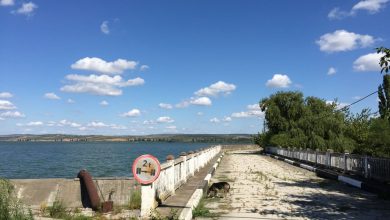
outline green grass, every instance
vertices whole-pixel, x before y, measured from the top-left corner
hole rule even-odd
[[[20,220],[30,220],[34,219],[32,214],[31,209],[27,209],[24,205],[19,202],[15,196],[14,191],[14,186],[8,181],[10,180],[2,179],[0,177],[0,218],[1,220],[5,219]]]
[[[141,207],[141,191],[138,189],[134,190],[133,190],[130,196],[129,202],[128,205],[129,209],[133,210],[134,209],[140,209]]]
[[[205,208],[206,203],[204,198],[202,198],[199,202],[199,203],[192,212],[194,218],[197,217],[216,217],[218,216],[214,213],[211,213],[209,209],[206,206]]]

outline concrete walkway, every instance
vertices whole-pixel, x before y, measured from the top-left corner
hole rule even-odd
[[[226,181],[230,183],[231,187],[230,193],[224,198],[217,198],[205,199],[206,207],[220,219],[387,219],[390,215],[390,201],[380,199],[375,195],[336,181],[319,178],[312,172],[296,167],[284,162],[262,155],[255,151],[233,151],[225,154],[211,182]]]
[[[212,168],[214,164],[217,160],[221,154],[216,155],[208,164],[197,172],[196,172],[194,176],[188,179],[186,183],[181,186],[175,191],[175,195],[171,196],[164,201],[160,206],[156,208],[154,215],[165,217],[178,217],[197,188],[203,187],[204,180],[207,175]]]

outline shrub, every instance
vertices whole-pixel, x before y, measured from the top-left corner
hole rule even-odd
[[[34,219],[32,214],[31,209],[28,209],[20,203],[17,199],[14,194],[14,188],[13,186],[8,180],[4,179],[0,179],[0,219],[26,220],[30,220]]]

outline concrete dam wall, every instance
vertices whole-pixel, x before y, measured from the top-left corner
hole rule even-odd
[[[67,207],[72,208],[82,208],[83,206],[80,181],[78,178],[72,179],[54,178],[52,179],[14,179],[10,181],[14,185],[17,198],[21,200],[24,204],[28,205],[33,209],[39,209],[42,205],[51,206],[55,200],[60,201]],[[127,205],[129,201],[132,192],[135,188],[135,182],[133,178],[127,178],[95,178],[93,179],[99,195],[101,202],[107,201],[111,191],[115,191],[110,198],[114,201],[114,205]]]

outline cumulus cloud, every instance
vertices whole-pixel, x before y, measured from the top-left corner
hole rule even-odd
[[[102,33],[107,34],[111,33],[110,32],[110,30],[108,24],[110,22],[106,21],[103,21],[101,25],[100,24],[100,29]]]
[[[271,79],[266,82],[266,86],[268,87],[275,88],[285,88],[289,87],[292,82],[288,76],[287,75],[279,74],[274,74],[272,79]]]
[[[101,101],[99,104],[102,106],[107,106],[110,104],[105,100]]]
[[[6,118],[21,118],[25,117],[25,114],[21,113],[18,111],[6,111],[8,112],[4,112],[0,114],[1,117]]]
[[[69,121],[65,119],[62,120],[58,123],[62,126],[68,126],[76,128],[81,127],[81,124],[74,122]]]
[[[171,109],[174,107],[170,104],[164,103],[159,103],[159,107],[165,109]]]
[[[141,115],[141,111],[138,109],[133,109],[125,113],[123,113],[120,115],[123,117],[137,117]]]
[[[122,90],[120,88],[124,87],[133,86],[144,85],[144,80],[139,77],[125,81],[123,79],[121,76],[97,75],[92,74],[87,76],[75,74],[66,75],[66,79],[73,82],[73,84],[63,86],[60,90],[65,92],[78,93],[88,93],[96,95],[118,96],[122,94]]]
[[[331,105],[336,104],[336,109],[338,110],[343,108],[348,105],[350,104],[348,103],[341,102],[335,101],[326,101],[326,104]]]
[[[23,3],[22,6],[15,11],[13,11],[13,13],[20,14],[28,16],[32,16],[34,12],[38,7],[37,5],[32,2],[27,2],[29,3]]]
[[[9,110],[16,109],[16,106],[11,102],[7,100],[0,100],[0,110]]]
[[[44,98],[53,100],[57,100],[62,99],[54,93],[45,93],[44,96]]]
[[[262,112],[258,104],[250,104],[252,105],[247,105],[247,111],[236,112],[231,114],[231,117],[236,118],[242,118],[257,117],[264,118],[264,112]]]
[[[108,127],[108,125],[102,122],[94,121],[91,122],[86,125],[89,127],[97,128]]]
[[[341,19],[352,16],[356,15],[358,11],[366,11],[370,13],[370,14],[374,14],[378,12],[385,7],[387,2],[389,2],[389,0],[362,0],[357,3],[348,11],[341,10],[341,9],[337,7],[331,10],[328,15],[328,18],[332,20],[337,19]]]
[[[321,36],[319,40],[315,42],[320,46],[320,50],[328,53],[346,51],[355,50],[353,49],[369,47],[373,45],[376,40],[373,36],[368,35],[364,35],[358,34],[344,30],[337,30],[332,33],[327,33]]]
[[[76,102],[72,99],[70,97],[67,101],[67,103],[72,104]]]
[[[215,117],[209,120],[211,121],[209,122],[214,123],[218,123],[221,121],[217,118]]]
[[[0,0],[0,6],[11,6],[15,4],[15,1],[13,0]]]
[[[207,97],[198,97],[200,98],[195,98],[191,100],[190,99],[190,104],[197,105],[207,106],[211,106],[212,104],[211,100]]]
[[[11,93],[7,92],[1,92],[0,94],[0,98],[12,98],[13,96]]]
[[[32,121],[24,125],[29,126],[42,126],[43,124],[43,122],[39,121]]]
[[[177,129],[177,127],[173,125],[171,126],[167,126],[166,129],[170,129],[175,130]]]
[[[140,67],[140,71],[145,71],[149,69],[150,67],[147,65],[141,65]]]
[[[159,117],[156,121],[159,123],[173,123],[174,121],[174,119],[173,119],[168,116],[161,116],[163,117]]]
[[[222,121],[227,122],[233,121],[232,120],[232,118],[228,116],[227,116],[223,118]]]
[[[368,71],[380,71],[380,69],[381,69],[379,64],[380,58],[385,54],[381,53],[371,53],[364,55],[355,60],[353,64],[353,69],[356,71],[361,71],[359,72]]]
[[[73,64],[71,66],[72,69],[78,69],[82,70],[95,71],[100,73],[109,74],[120,74],[129,69],[134,70],[138,64],[138,62],[129,60],[121,59],[117,59],[116,61],[108,62],[100,58],[94,57],[86,57],[77,61]]]
[[[233,84],[229,84],[222,81],[219,81],[207,87],[201,89],[195,92],[195,95],[200,96],[213,96],[215,97],[219,95],[219,94],[223,94],[227,95],[234,91],[236,88],[237,87]]]
[[[156,124],[156,122],[152,120],[145,120],[144,122],[143,120],[143,125],[152,125]]]
[[[389,2],[389,0],[362,0],[364,1],[360,1],[352,7],[352,12],[355,12],[361,10],[365,10],[372,14],[379,12],[382,8],[384,8],[387,2]]]
[[[333,67],[330,67],[327,73],[327,75],[332,75],[336,74],[337,70]]]

